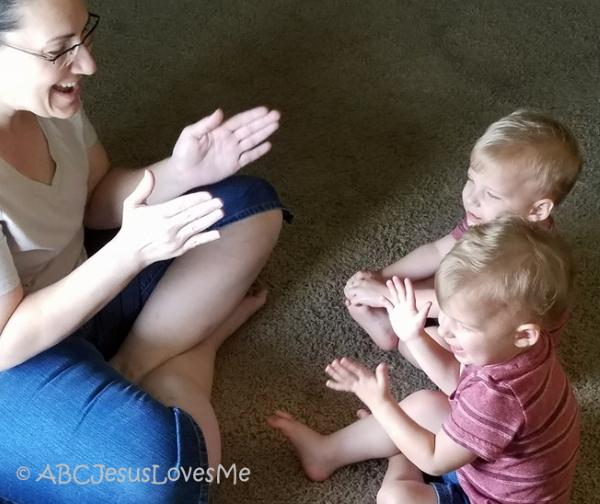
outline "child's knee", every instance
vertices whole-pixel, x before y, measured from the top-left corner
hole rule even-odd
[[[384,482],[377,494],[376,500],[377,504],[404,504],[414,502],[412,492],[410,492],[410,486],[408,481],[393,480],[389,482]]]

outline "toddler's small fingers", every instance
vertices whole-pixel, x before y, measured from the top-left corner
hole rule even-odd
[[[391,301],[394,305],[398,303],[399,299],[398,298],[398,293],[393,281],[391,280],[387,280],[386,283],[386,287],[387,287],[390,298]]]
[[[369,410],[362,408],[357,411],[356,416],[360,419],[366,418],[367,417],[371,415],[371,413]]]
[[[424,319],[422,320],[426,319],[432,306],[432,302],[428,302],[424,304],[419,311],[419,315]]]
[[[326,385],[327,387],[337,391],[347,391],[346,387],[338,382],[337,382],[333,380],[327,380]]]
[[[389,373],[387,364],[383,363],[381,363],[377,366],[376,371],[376,377],[379,384],[383,384],[386,388],[388,387],[389,377]]]
[[[363,374],[365,370],[362,365],[356,362],[351,359],[345,357],[341,359],[340,363],[346,374],[354,379],[356,379]]]
[[[398,296],[400,300],[404,301],[406,298],[406,292],[404,286],[404,284],[400,278],[396,276],[395,275],[392,279],[395,288],[398,293]]]
[[[276,410],[273,414],[273,416],[275,416],[287,419],[292,420],[294,419],[292,415],[284,411],[280,410]]]
[[[394,306],[391,301],[384,296],[382,296],[380,300],[382,305],[387,311],[389,313],[394,310]]]
[[[342,381],[344,377],[340,374],[339,369],[339,364],[335,364],[338,362],[336,361],[335,361],[331,363],[333,364],[328,365],[325,370],[328,375],[333,379],[337,381]]]

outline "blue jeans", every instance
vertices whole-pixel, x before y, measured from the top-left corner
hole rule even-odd
[[[142,272],[112,301],[71,337],[20,365],[0,373],[0,504],[132,504],[159,503],[195,504],[208,502],[207,457],[205,441],[198,426],[188,414],[177,408],[166,407],[126,380],[106,362],[117,350],[153,289],[170,263],[166,261],[152,265]],[[271,209],[281,209],[287,221],[292,217],[281,205],[274,189],[262,179],[238,176],[204,188],[224,201],[225,217],[216,224],[217,228]]]
[[[455,471],[447,473],[437,478],[431,478],[430,484],[433,486],[437,496],[438,504],[469,504],[469,499],[461,488]]]

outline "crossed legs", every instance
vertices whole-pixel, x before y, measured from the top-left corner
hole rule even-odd
[[[222,333],[220,326],[226,323],[226,319],[240,306],[252,284],[265,264],[278,238],[282,221],[281,210],[271,210],[232,224],[222,229],[220,239],[201,246],[176,259],[168,269],[149,298],[120,349],[110,362],[116,369],[133,383],[138,383],[151,371],[169,359],[186,351],[209,338],[216,332]]]
[[[248,290],[265,264],[281,230],[282,212],[274,209],[237,222],[221,230],[221,239],[197,248],[173,262],[153,292],[121,348],[110,363],[119,371],[165,405],[180,407],[193,417],[201,429],[206,441],[210,467],[218,467],[221,455],[221,444],[218,424],[211,402],[215,357],[220,345],[265,303],[267,293],[248,294]]]

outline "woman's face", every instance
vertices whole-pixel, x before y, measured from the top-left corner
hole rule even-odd
[[[83,45],[78,48],[75,58],[69,65],[63,66],[6,46],[0,46],[0,113],[9,114],[19,110],[26,110],[43,117],[67,118],[76,113],[80,107],[81,81],[82,75],[92,75],[96,69],[96,63],[88,48]],[[82,0],[31,0],[20,3],[20,27],[16,30],[5,34],[4,42],[15,47],[51,57],[81,42],[88,20],[89,14]]]

